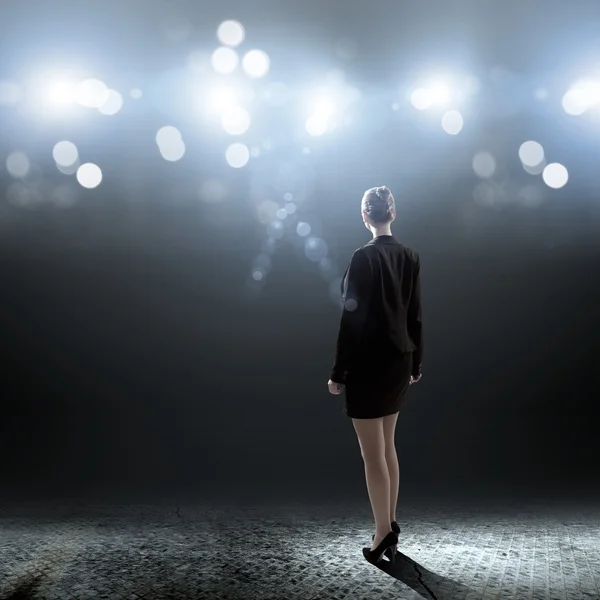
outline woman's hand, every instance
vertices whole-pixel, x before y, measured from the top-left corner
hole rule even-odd
[[[328,388],[330,393],[336,395],[338,395],[342,393],[343,389],[343,384],[339,384],[335,382],[334,382],[330,379],[328,382]]]

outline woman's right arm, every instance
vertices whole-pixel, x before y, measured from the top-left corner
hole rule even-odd
[[[407,314],[408,320],[407,326],[409,335],[416,347],[413,353],[413,364],[412,375],[416,378],[420,377],[421,373],[423,354],[423,338],[422,317],[420,275],[420,258],[417,253],[413,276],[413,288]]]

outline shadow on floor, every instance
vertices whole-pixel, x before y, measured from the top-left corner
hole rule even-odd
[[[397,552],[393,566],[386,558],[379,561],[376,566],[381,570],[405,584],[423,597],[429,600],[451,600],[455,598],[463,598],[470,592],[470,588],[451,579],[432,572],[401,552]]]
[[[29,577],[18,585],[15,590],[8,595],[0,598],[0,600],[32,600],[36,594],[37,588],[42,577],[38,576],[36,577]]]

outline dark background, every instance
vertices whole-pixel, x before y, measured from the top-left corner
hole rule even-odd
[[[341,310],[335,301],[336,274],[325,277],[307,257],[293,227],[271,247],[272,267],[259,287],[251,280],[252,264],[270,238],[266,224],[257,219],[256,207],[264,198],[280,203],[287,186],[299,198],[297,218],[312,224],[314,234],[326,241],[338,277],[355,249],[371,239],[358,214],[364,189],[388,184],[397,199],[398,217],[391,230],[398,240],[420,252],[425,340],[423,375],[399,417],[396,439],[401,468],[401,494],[531,491],[547,495],[593,493],[598,484],[598,334],[600,330],[599,243],[600,119],[565,115],[559,102],[574,78],[598,71],[600,5],[593,2],[255,2],[93,2],[3,2],[0,29],[1,77],[26,81],[36,66],[84,63],[118,88],[142,87],[145,97],[113,117],[39,119],[29,110],[0,107],[2,162],[15,148],[28,153],[40,202],[33,207],[14,206],[5,197],[13,181],[4,167],[0,176],[0,320],[2,336],[0,422],[0,491],[25,497],[275,492],[281,494],[366,493],[362,461],[351,421],[342,413],[343,399],[326,393]],[[311,141],[285,135],[303,123],[296,109],[281,113],[263,109],[249,135],[254,143],[274,139],[273,147],[241,170],[230,169],[222,159],[227,137],[200,124],[178,87],[164,83],[194,49],[214,50],[218,23],[230,17],[243,22],[250,45],[265,49],[271,57],[270,80],[283,80],[299,90],[335,67],[365,93],[352,125]],[[378,102],[388,102],[424,68],[438,64],[475,73],[482,87],[465,116],[465,131],[451,137],[407,106],[383,113]],[[55,169],[50,151],[59,139],[74,140],[87,159],[102,165],[104,180],[97,189],[85,190]],[[525,139],[540,140],[549,156],[569,167],[570,181],[557,191],[523,171],[516,152]],[[487,207],[474,199],[473,155],[482,149],[494,152],[499,168],[492,180],[503,201]],[[187,153],[181,161],[167,164],[157,151],[153,135],[164,124],[176,125],[186,137]],[[197,188],[208,178],[219,178],[227,191],[221,203],[201,202]],[[187,18],[193,28],[183,41],[166,38],[163,31],[171,18]],[[42,200],[67,180],[76,202],[62,209]],[[344,62],[333,50],[341,37],[356,41],[356,57]],[[542,201],[531,208],[516,202],[520,188],[533,185]],[[550,91],[547,103],[537,102],[532,94],[540,84]],[[279,186],[279,174],[291,165],[294,176]],[[504,78],[490,76],[501,66]]]

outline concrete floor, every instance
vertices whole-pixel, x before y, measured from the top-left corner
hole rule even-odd
[[[365,562],[360,548],[368,546],[375,527],[367,500],[357,502],[263,506],[259,503],[237,506],[215,503],[163,503],[151,505],[69,504],[51,505],[0,502],[0,599],[164,599],[259,600],[393,599],[484,600],[499,598],[553,600],[600,600],[600,509],[598,503],[551,507],[545,502],[504,501],[500,505],[459,503],[448,507],[440,501],[403,502],[397,513],[401,531],[397,564],[392,568],[387,562],[378,567]]]

